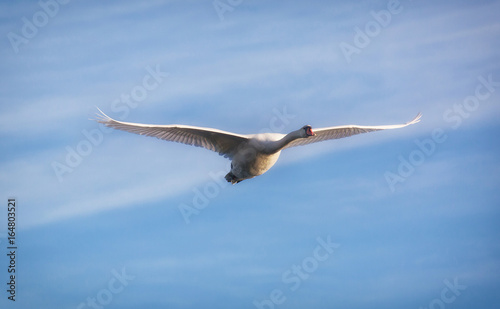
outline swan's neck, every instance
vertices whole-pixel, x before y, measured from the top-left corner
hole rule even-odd
[[[268,150],[269,153],[275,153],[280,151],[285,147],[291,142],[295,140],[303,137],[301,134],[301,128],[300,130],[294,131],[286,135],[282,138],[279,140],[273,142],[269,145]]]

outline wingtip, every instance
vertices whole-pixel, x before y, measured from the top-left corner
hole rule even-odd
[[[110,120],[111,120],[111,117],[110,117],[103,112],[99,107],[95,106],[98,111],[95,115],[96,115],[96,118],[92,120],[94,120],[100,123],[105,123]]]
[[[420,122],[422,115],[423,114],[419,112],[415,118],[407,123],[407,125],[415,124],[416,123]]]

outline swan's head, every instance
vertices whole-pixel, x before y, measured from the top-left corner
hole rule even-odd
[[[309,125],[307,125],[302,128],[302,129],[304,132],[304,137],[306,138],[311,136],[315,136],[316,135],[313,131],[311,126]]]

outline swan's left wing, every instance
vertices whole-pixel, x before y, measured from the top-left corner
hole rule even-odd
[[[285,148],[300,146],[322,141],[334,139],[338,139],[355,135],[365,133],[382,130],[402,128],[415,123],[419,122],[422,115],[419,113],[414,119],[404,124],[393,125],[373,126],[366,126],[350,125],[331,127],[327,128],[313,129],[313,130],[316,135],[307,138],[303,138],[295,140],[288,144]]]
[[[163,140],[176,142],[199,147],[214,151],[228,158],[232,158],[240,145],[249,139],[245,136],[215,129],[198,127],[183,125],[155,125],[124,122],[115,120],[105,114],[100,110],[100,114],[96,114],[99,118],[95,120],[109,127],[141,135],[156,137]]]

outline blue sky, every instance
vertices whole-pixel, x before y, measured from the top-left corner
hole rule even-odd
[[[0,140],[0,191],[5,207],[10,196],[18,201],[17,308],[392,308],[497,308],[500,267],[499,123],[500,109],[500,1],[295,1],[218,1],[179,1],[117,2],[0,1],[0,55]],[[317,127],[351,124],[376,125],[404,123],[422,111],[421,123],[399,130],[378,132],[286,150],[270,172],[232,187],[221,181],[228,170],[228,160],[206,150],[105,129],[92,120],[97,106],[112,117],[132,122],[199,125],[245,134],[265,131],[285,133],[307,124]],[[0,282],[7,283],[6,210],[0,213]],[[0,307],[14,308],[3,290]]]

